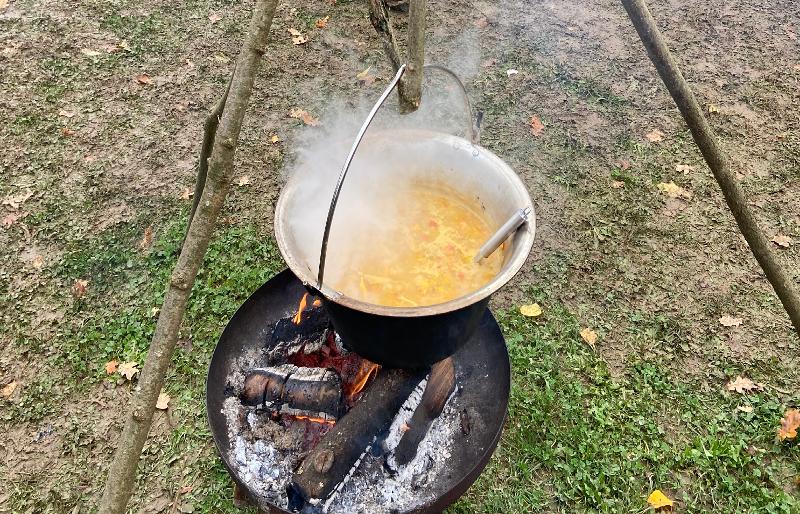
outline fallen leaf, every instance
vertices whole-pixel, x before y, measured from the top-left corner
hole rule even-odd
[[[690,198],[691,194],[686,191],[682,188],[673,182],[665,183],[662,182],[657,184],[657,188],[663,192],[671,198],[677,198],[679,197]]]
[[[94,57],[100,55],[101,52],[100,52],[96,50],[85,48],[84,48],[80,50],[82,54],[89,57]]]
[[[67,137],[73,136],[77,133],[75,131],[67,127],[63,127],[61,130],[62,134],[63,135]]]
[[[476,28],[485,28],[488,26],[489,22],[488,18],[484,17],[483,17],[476,19],[473,23]]]
[[[19,207],[33,195],[33,191],[26,191],[15,195],[6,197],[2,202],[2,205],[6,205],[10,207],[15,210],[19,209]]]
[[[674,198],[670,197],[665,200],[664,212],[667,216],[671,217],[675,217],[681,212],[685,210],[688,206],[686,202],[679,198]]]
[[[14,392],[17,388],[18,384],[16,381],[12,381],[3,387],[0,391],[0,396],[4,398],[9,398]]]
[[[150,315],[151,317],[155,317],[159,314],[160,310],[160,308],[158,307],[152,307],[150,311]]]
[[[708,112],[711,114],[718,113],[720,112],[718,107],[714,104],[709,104],[707,108]]]
[[[144,85],[148,85],[152,84],[152,79],[147,73],[138,74],[135,78],[137,82]]]
[[[270,142],[273,144],[279,143],[281,140],[279,137],[279,136],[273,134],[270,138]]]
[[[184,486],[180,488],[179,493],[183,495],[183,494],[187,494],[193,490],[193,487],[191,486]]]
[[[775,236],[770,240],[778,246],[784,248],[788,248],[791,246],[792,240],[789,236],[779,234]]]
[[[748,405],[739,405],[741,406],[737,406],[736,410],[742,412],[746,413],[750,413],[754,410],[752,406]]]
[[[181,199],[186,200],[188,200],[194,196],[194,192],[193,189],[187,188],[186,188],[182,191],[181,195]]]
[[[126,362],[119,365],[118,369],[118,373],[130,381],[139,371],[137,362]]]
[[[695,171],[695,167],[690,165],[681,164],[677,164],[675,167],[675,172],[680,172],[687,173]]]
[[[662,141],[664,137],[664,133],[657,129],[650,132],[645,135],[646,139],[651,142],[658,142]]]
[[[797,429],[800,428],[800,410],[794,409],[788,409],[781,420],[781,426],[777,432],[778,439],[782,441],[786,439],[794,439],[797,435]]]
[[[317,126],[321,124],[318,119],[314,118],[311,114],[304,110],[300,109],[292,109],[289,115],[290,117],[302,120],[304,124],[311,126]]]
[[[161,392],[158,397],[156,404],[156,408],[160,410],[167,410],[171,397],[167,393]]]
[[[117,47],[122,50],[128,51],[132,51],[127,40],[123,40],[118,43],[117,42]]]
[[[291,38],[294,45],[301,45],[307,42],[308,38],[304,36],[296,36]]]
[[[482,63],[482,67],[487,68],[493,67],[493,66],[497,64],[497,60],[495,59],[488,59]]]
[[[625,184],[623,181],[619,181],[615,180],[611,182],[611,187],[615,189],[617,189],[624,188]]]
[[[787,36],[792,40],[797,40],[797,36],[792,26],[787,26],[786,29]]]
[[[543,312],[541,306],[537,303],[532,303],[534,304],[522,305],[519,310],[522,315],[528,317],[536,317],[540,316]]]
[[[58,115],[63,117],[70,118],[74,117],[75,113],[71,111],[69,111],[62,109],[63,110],[59,110]]]
[[[240,186],[245,186],[250,184],[251,182],[249,176],[246,175],[241,177],[237,180],[237,184]]]
[[[189,503],[186,503],[181,505],[178,510],[181,514],[193,514],[194,510],[193,504]]]
[[[655,509],[658,509],[673,506],[673,501],[669,498],[660,490],[656,489],[648,496],[647,501],[648,504]]]
[[[597,340],[597,333],[593,330],[588,328],[584,328],[579,332],[584,341],[588,343],[593,348]]]
[[[508,69],[506,72],[508,77],[519,73],[518,70],[514,69]]]
[[[24,218],[29,213],[25,212],[12,212],[3,217],[0,223],[5,228],[11,227],[13,225],[20,219]]]
[[[723,315],[719,320],[720,324],[726,327],[735,327],[741,325],[743,321],[742,318],[734,317],[727,315]]]
[[[150,224],[144,231],[142,239],[139,242],[137,246],[140,250],[144,251],[150,248],[153,242],[153,228]]]
[[[624,159],[619,161],[619,165],[622,170],[627,170],[631,168],[631,164],[628,160],[624,160]]]
[[[107,362],[105,366],[105,370],[107,374],[112,374],[116,372],[118,368],[118,361],[115,359],[110,360],[112,361]]]
[[[86,294],[89,281],[84,279],[77,279],[74,283],[72,287],[72,293],[75,298],[81,298]]]
[[[301,36],[302,34],[302,32],[296,29],[289,27],[291,28],[287,28],[287,31],[293,36]]]
[[[330,16],[326,16],[317,20],[316,20],[315,24],[316,28],[320,29],[324,29],[326,26],[329,20]]]
[[[42,255],[36,255],[31,262],[31,265],[36,269],[40,269],[42,268],[44,263]]]
[[[208,16],[208,20],[213,24],[214,24],[221,20],[223,17],[221,14],[217,13],[213,13]]]
[[[374,75],[370,75],[371,66],[356,75],[357,80],[362,83],[366,85],[370,85],[375,82],[377,77]]]
[[[729,391],[736,392],[740,394],[744,394],[751,391],[763,391],[763,384],[753,382],[751,379],[742,376],[738,376],[733,380],[729,381],[725,388]]]
[[[533,136],[537,137],[541,136],[544,126],[542,122],[538,116],[531,116],[529,123],[531,132]]]
[[[0,11],[5,10],[8,6],[8,0],[0,0]]]

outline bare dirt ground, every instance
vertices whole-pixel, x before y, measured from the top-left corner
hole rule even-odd
[[[135,263],[147,252],[136,247],[146,226],[153,226],[156,241],[167,238],[188,208],[204,116],[223,90],[250,14],[251,2],[208,1],[170,2],[0,0],[0,218],[0,387],[16,381],[16,391],[0,400],[1,512],[90,512],[99,492],[131,384],[104,376],[103,367],[109,356],[141,359],[147,340],[146,324],[131,321],[123,337],[91,320],[117,318],[137,292],[165,276]],[[497,311],[515,307],[532,297],[567,306],[583,326],[592,327],[600,334],[594,350],[614,378],[623,380],[633,360],[654,358],[679,381],[701,391],[717,388],[735,373],[750,373],[772,386],[781,403],[797,402],[798,341],[784,312],[743,241],[712,178],[619,4],[611,0],[506,2],[471,0],[430,1],[429,62],[452,66],[464,77],[476,108],[486,112],[482,143],[508,161],[527,182],[536,205],[539,229],[533,256],[522,273],[493,302]],[[731,160],[768,237],[787,235],[795,241],[787,248],[775,246],[787,268],[800,280],[800,24],[794,2],[653,0],[651,7]],[[325,122],[333,99],[344,102],[375,98],[391,74],[361,2],[306,0],[280,5],[237,155],[238,174],[249,179],[234,187],[221,227],[254,226],[258,238],[268,239],[284,161],[292,158],[300,121],[287,116],[292,108],[304,108]],[[202,396],[203,370],[222,324],[205,328],[189,325],[172,380],[176,406],[171,418],[160,412],[145,452],[133,511],[170,513],[188,487],[215,501],[193,500],[199,510],[218,511],[227,493],[204,422]],[[306,44],[292,45],[288,27],[299,28],[310,37]],[[671,181],[685,194],[671,199],[656,186]],[[382,79],[367,85],[355,76],[368,67]],[[75,279],[89,280],[86,298],[72,292]],[[741,326],[723,327],[718,320],[725,315],[742,318]],[[545,123],[540,137],[530,133],[531,115]],[[552,499],[545,510],[570,509]],[[123,254],[103,253],[112,246],[128,248]],[[656,129],[664,135],[656,142],[646,137]],[[323,30],[313,23],[330,15]]]

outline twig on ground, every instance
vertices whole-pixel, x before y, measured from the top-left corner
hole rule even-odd
[[[646,49],[648,54],[691,131],[694,139],[718,183],[729,208],[751,250],[788,314],[798,335],[800,336],[800,295],[791,277],[780,264],[760,228],[743,192],[730,168],[727,157],[717,143],[716,138],[688,84],[671,54],[644,0],[621,0]]]

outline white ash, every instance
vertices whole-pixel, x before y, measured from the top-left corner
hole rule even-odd
[[[392,514],[411,510],[432,499],[426,493],[447,465],[454,436],[460,430],[459,413],[452,403],[452,394],[440,416],[434,420],[428,432],[420,444],[415,458],[405,466],[397,466],[390,454],[399,443],[405,428],[421,400],[427,380],[423,380],[413,391],[394,419],[384,440],[369,445],[349,476],[325,502],[316,501],[302,509],[302,514]],[[222,411],[227,420],[231,447],[228,460],[238,475],[261,500],[285,509],[289,508],[286,489],[291,481],[292,473],[304,455],[302,424],[293,424],[286,428],[270,419],[267,414],[256,414],[253,409],[242,406],[237,396],[226,398]],[[264,362],[263,353],[260,358],[240,358],[245,370],[251,369]],[[237,391],[243,383],[244,372],[239,371],[237,377],[232,373],[228,383]]]
[[[245,378],[249,371],[259,366],[263,366],[263,362],[268,362],[269,358],[269,352],[264,348],[251,348],[244,351],[235,359],[233,364],[230,366],[231,370],[228,375],[227,386],[232,387],[237,394],[242,390]]]

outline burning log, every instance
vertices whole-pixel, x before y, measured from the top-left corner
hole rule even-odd
[[[420,403],[408,423],[409,428],[403,435],[398,445],[394,451],[394,460],[397,465],[405,465],[415,458],[420,443],[424,438],[433,422],[441,413],[447,401],[455,386],[455,373],[453,359],[449,357],[433,365],[427,384]]]
[[[321,308],[321,303],[319,299],[309,301],[307,292],[300,301],[297,312],[291,317],[280,319],[276,324],[270,337],[270,346],[273,347],[281,343],[288,346],[288,354],[296,353],[305,344],[307,353],[318,350],[325,341],[330,323],[325,310]]]
[[[335,371],[322,368],[299,367],[289,364],[279,366],[256,369],[249,372],[244,381],[244,387],[239,397],[243,405],[252,406],[260,406],[275,414],[284,414],[336,420],[339,416],[343,405],[341,379]]]
[[[289,487],[290,503],[300,509],[304,501],[327,498],[358,464],[366,451],[381,433],[388,429],[397,412],[419,382],[425,377],[421,374],[401,369],[383,369],[377,376],[374,381],[354,407],[336,423],[302,462],[294,474],[292,483]]]

